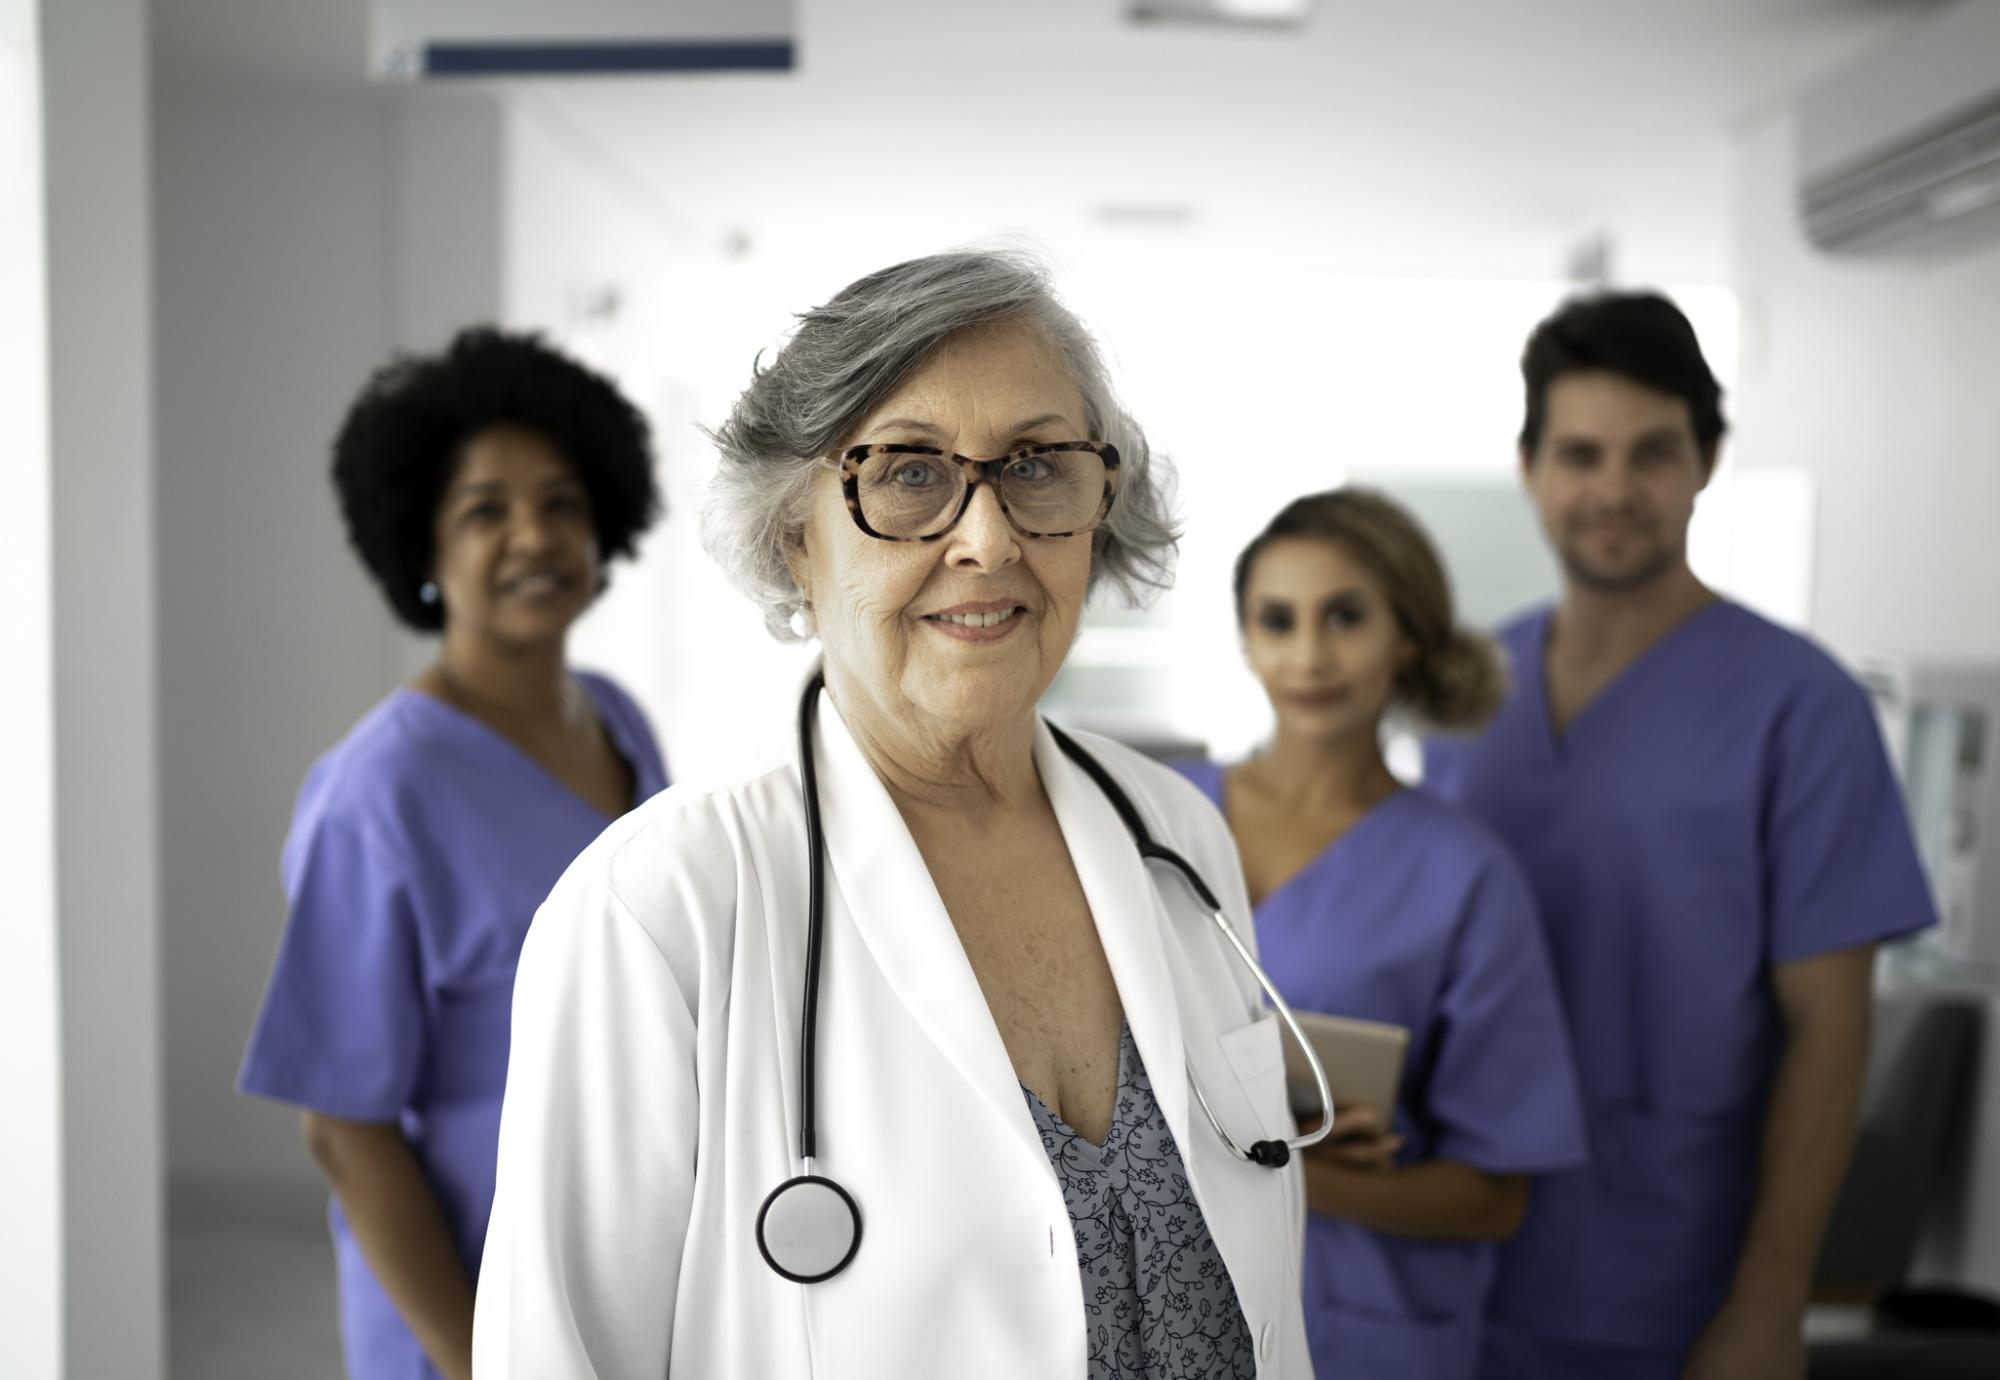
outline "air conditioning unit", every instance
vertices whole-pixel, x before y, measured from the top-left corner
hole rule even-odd
[[[2000,240],[2000,0],[1962,0],[1914,25],[1853,67],[1805,91],[1799,101],[1800,212],[1808,239],[1828,252],[1923,251]]]
[[[372,76],[387,80],[468,77],[569,76],[790,70],[794,66],[793,0],[369,0],[369,57]]]

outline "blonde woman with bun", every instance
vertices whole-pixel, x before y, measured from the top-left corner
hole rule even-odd
[[[1455,623],[1448,580],[1432,544],[1406,512],[1379,494],[1347,488],[1294,500],[1241,553],[1234,578],[1243,653],[1269,696],[1275,721],[1268,745],[1242,763],[1186,762],[1180,767],[1223,811],[1243,858],[1263,962],[1294,1007],[1399,1024],[1411,1035],[1396,1106],[1340,1108],[1335,1136],[1308,1155],[1304,1311],[1315,1371],[1324,1380],[1467,1380],[1477,1372],[1481,1321],[1497,1248],[1530,1210],[1529,1177],[1582,1163],[1584,1146],[1569,1047],[1529,888],[1506,850],[1468,815],[1392,775],[1379,744],[1386,715],[1406,714],[1428,729],[1473,729],[1496,710],[1505,686],[1491,645]]]

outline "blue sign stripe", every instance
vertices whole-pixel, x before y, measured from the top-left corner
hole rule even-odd
[[[426,44],[424,51],[424,73],[430,76],[539,75],[788,71],[794,68],[794,44],[789,40],[656,42]]]

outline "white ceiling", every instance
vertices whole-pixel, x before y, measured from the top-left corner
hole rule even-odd
[[[792,74],[522,84],[521,100],[705,235],[780,236],[892,213],[973,231],[1172,238],[1295,263],[1445,273],[1554,273],[1565,245],[1594,228],[1610,229],[1627,261],[1662,279],[1726,276],[1731,123],[1860,52],[1936,0],[1435,0],[1419,4],[1324,0],[1301,31],[1128,25],[1119,0],[798,0],[799,69]],[[366,0],[155,0],[160,61],[166,73],[360,86]],[[1139,213],[1107,229],[1103,208]]]

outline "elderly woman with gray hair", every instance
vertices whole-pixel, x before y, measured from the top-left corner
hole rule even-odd
[[[714,783],[683,782],[613,826],[572,867],[534,920],[519,970],[496,1195],[478,1293],[474,1366],[483,1380],[517,1377],[1179,1377],[1308,1375],[1298,1279],[1302,1199],[1277,1026],[1261,997],[1241,869],[1223,821],[1185,780],[1108,740],[1052,729],[1035,708],[1070,649],[1091,589],[1164,584],[1176,538],[1142,433],[1117,405],[1096,347],[1033,263],[1010,255],[959,252],[872,273],[810,312],[715,434],[723,457],[706,539],[783,637],[817,636],[824,655],[761,764]]]

